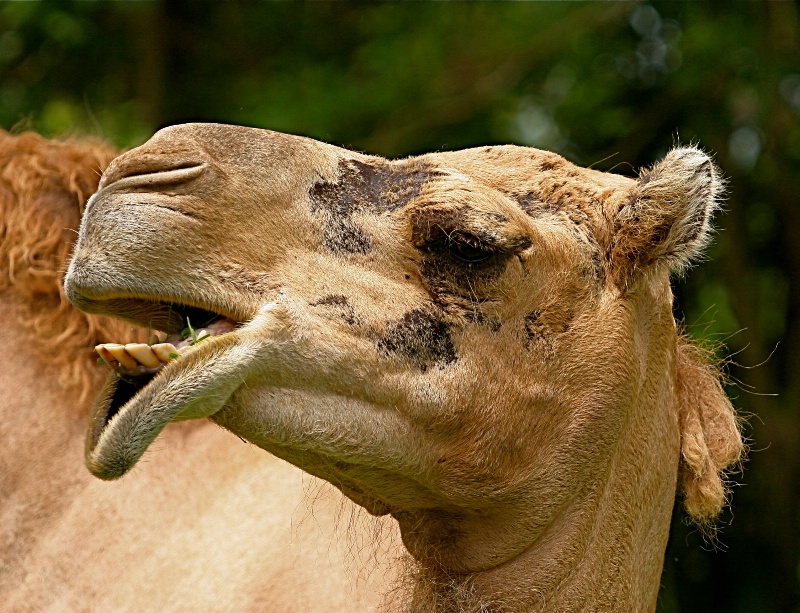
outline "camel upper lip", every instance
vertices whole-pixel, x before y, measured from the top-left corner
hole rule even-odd
[[[83,291],[77,291],[74,287],[67,285],[68,298],[75,306],[86,312],[118,318],[144,328],[166,332],[170,334],[178,333],[184,329],[186,320],[190,320],[194,328],[204,327],[213,321],[223,318],[239,323],[247,319],[243,314],[231,312],[217,305],[213,305],[130,296],[96,297]]]

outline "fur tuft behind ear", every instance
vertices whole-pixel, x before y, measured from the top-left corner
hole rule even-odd
[[[611,256],[615,269],[619,271],[618,280],[626,287],[637,272],[657,262],[665,262],[671,271],[681,272],[701,254],[711,235],[711,220],[724,191],[724,181],[708,155],[695,147],[682,147],[671,150],[665,158],[649,169],[643,170],[627,201],[618,211],[614,220],[614,237]]]
[[[739,466],[746,450],[735,411],[721,385],[719,370],[707,351],[681,338],[678,345],[677,362],[677,391],[681,440],[680,488],[683,492],[685,509],[694,522],[702,527],[708,525],[721,511],[727,501],[728,489],[725,479],[726,472]]]

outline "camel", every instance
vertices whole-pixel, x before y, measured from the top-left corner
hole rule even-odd
[[[82,313],[67,302],[61,281],[86,199],[96,190],[100,172],[118,152],[102,143],[84,139],[70,142],[49,141],[33,133],[11,134],[0,132],[0,318],[11,357],[0,375],[5,393],[0,401],[0,606],[4,612],[51,611],[279,611],[314,612],[379,610],[384,584],[394,582],[386,569],[370,574],[360,571],[385,552],[374,546],[379,525],[327,484],[322,488],[292,465],[257,451],[207,421],[173,425],[165,431],[160,460],[142,464],[126,481],[111,485],[96,480],[83,467],[83,441],[90,405],[86,400],[98,394],[108,369],[91,358],[95,344],[111,340],[146,340],[146,335],[119,322]],[[349,536],[334,539],[339,525],[351,525]],[[382,529],[391,544],[391,525]],[[395,555],[388,545],[385,556]]]
[[[736,418],[713,363],[683,337],[673,315],[670,275],[686,270],[708,242],[724,183],[709,156],[695,147],[677,147],[635,179],[578,167],[553,153],[517,146],[491,146],[392,160],[361,154],[303,137],[232,125],[187,124],[168,127],[111,163],[89,203],[65,280],[67,296],[80,309],[165,332],[159,344],[173,348],[153,366],[110,359],[113,370],[93,410],[86,443],[86,466],[100,479],[115,480],[130,470],[169,422],[205,418],[331,484],[373,515],[395,518],[408,554],[401,608],[416,611],[643,611],[655,609],[672,508],[678,491],[691,518],[707,526],[726,503],[726,470],[736,466],[744,449]],[[200,325],[203,339],[185,337]]]

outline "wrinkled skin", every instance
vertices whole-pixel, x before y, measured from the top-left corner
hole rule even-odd
[[[80,308],[163,330],[178,330],[183,315],[222,317],[238,325],[162,368],[154,377],[119,386],[112,380],[98,403],[87,439],[87,465],[99,478],[114,479],[128,471],[169,421],[207,417],[256,445],[328,481],[374,515],[391,514],[398,522],[405,546],[420,566],[410,608],[452,610],[646,610],[654,607],[678,473],[682,442],[675,385],[678,341],[669,282],[669,271],[684,268],[705,243],[720,184],[710,160],[696,148],[678,149],[638,180],[576,167],[554,154],[520,147],[490,147],[391,161],[359,154],[308,139],[235,126],[191,124],[163,129],[144,145],[115,159],[88,207],[65,283],[69,298]]]

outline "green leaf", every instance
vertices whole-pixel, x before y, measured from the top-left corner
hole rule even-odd
[[[192,326],[188,316],[186,319],[186,327],[182,330],[181,335],[182,339],[185,340],[191,337],[194,343],[197,339],[195,330]]]

